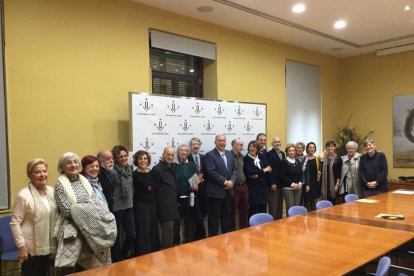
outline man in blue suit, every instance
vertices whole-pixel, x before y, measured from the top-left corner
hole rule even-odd
[[[234,191],[233,187],[237,176],[237,167],[232,153],[226,149],[226,138],[224,134],[218,134],[215,138],[215,148],[206,154],[204,162],[206,188],[208,199],[208,226],[209,236],[213,236],[218,235],[219,229],[220,223],[221,225],[222,234],[231,231],[231,207],[232,199],[234,195]]]

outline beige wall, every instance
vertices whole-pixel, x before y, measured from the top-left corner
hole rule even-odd
[[[341,69],[341,92],[340,96],[341,108],[341,113],[338,117],[338,122],[342,121],[344,125],[350,113],[354,114],[351,120],[352,125],[357,127],[358,132],[364,135],[370,128],[375,130],[373,137],[376,141],[377,149],[384,152],[387,156],[389,171],[389,178],[395,178],[402,176],[414,175],[414,169],[393,168],[393,143],[392,100],[394,95],[414,94],[414,51],[404,53],[386,56],[378,57],[372,54],[349,58],[344,60]]]
[[[377,80],[373,80],[372,68],[381,71],[376,66],[376,59],[368,56],[342,60],[284,44],[271,41],[122,0],[5,0],[6,70],[12,198],[26,184],[25,163],[33,157],[44,157],[50,164],[49,184],[54,185],[57,176],[56,167],[58,158],[64,151],[74,151],[80,155],[93,154],[103,148],[109,148],[118,143],[129,144],[129,118],[128,91],[150,91],[148,29],[153,28],[215,43],[217,47],[217,63],[208,66],[205,90],[205,97],[250,102],[265,102],[268,106],[268,138],[279,134],[286,143],[285,84],[285,60],[289,59],[320,66],[323,119],[323,141],[334,138],[336,128],[353,112],[355,125],[361,130],[375,128],[379,148],[391,155],[391,94],[409,93],[409,83],[385,90],[388,82],[382,76],[399,78],[402,73],[407,83],[409,72],[392,73],[383,70]],[[381,124],[374,119],[367,121],[378,106],[367,103],[368,99],[385,108],[387,112],[378,112],[385,123],[384,130],[380,131]],[[414,68],[406,60],[400,59],[408,71]],[[360,96],[357,92],[366,93],[372,96]],[[394,66],[391,61],[384,65]],[[385,98],[377,92],[386,93]],[[353,95],[349,99],[345,94]]]

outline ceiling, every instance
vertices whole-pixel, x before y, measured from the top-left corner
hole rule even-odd
[[[376,50],[390,48],[414,43],[414,0],[296,0],[146,0],[131,0],[133,1],[222,26],[315,51],[337,57],[346,57],[375,52]],[[307,10],[301,14],[295,14],[291,12],[292,6],[298,3],[304,3]],[[346,21],[347,25],[344,29],[338,30],[333,27],[334,22],[340,19]],[[214,9],[209,12],[201,12],[197,9],[208,6]],[[404,11],[405,5],[410,5],[412,10]]]

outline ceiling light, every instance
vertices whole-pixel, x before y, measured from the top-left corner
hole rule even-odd
[[[335,52],[339,52],[343,50],[343,48],[341,47],[335,47],[331,48],[331,51]]]
[[[405,5],[404,10],[405,11],[409,11],[411,9],[410,5],[406,4],[408,5]]]
[[[345,28],[347,24],[346,23],[346,22],[342,20],[339,20],[334,23],[334,28],[337,29],[341,29]]]
[[[306,8],[304,4],[297,4],[292,7],[292,12],[298,14],[303,12],[307,9]]]
[[[201,6],[197,8],[198,11],[204,13],[212,12],[214,9],[212,6]]]

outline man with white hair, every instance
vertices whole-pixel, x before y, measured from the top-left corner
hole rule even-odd
[[[114,175],[112,172],[114,165],[114,160],[111,151],[105,149],[98,152],[97,157],[100,167],[98,177],[105,197],[108,204],[108,207],[111,212],[113,211],[113,191]]]
[[[218,134],[215,138],[215,148],[206,154],[205,161],[205,178],[208,200],[208,224],[209,236],[213,236],[218,235],[220,223],[221,227],[222,233],[231,232],[231,205],[234,194],[234,190],[233,188],[237,175],[237,169],[233,154],[230,151],[226,150],[226,138],[224,134]]]

